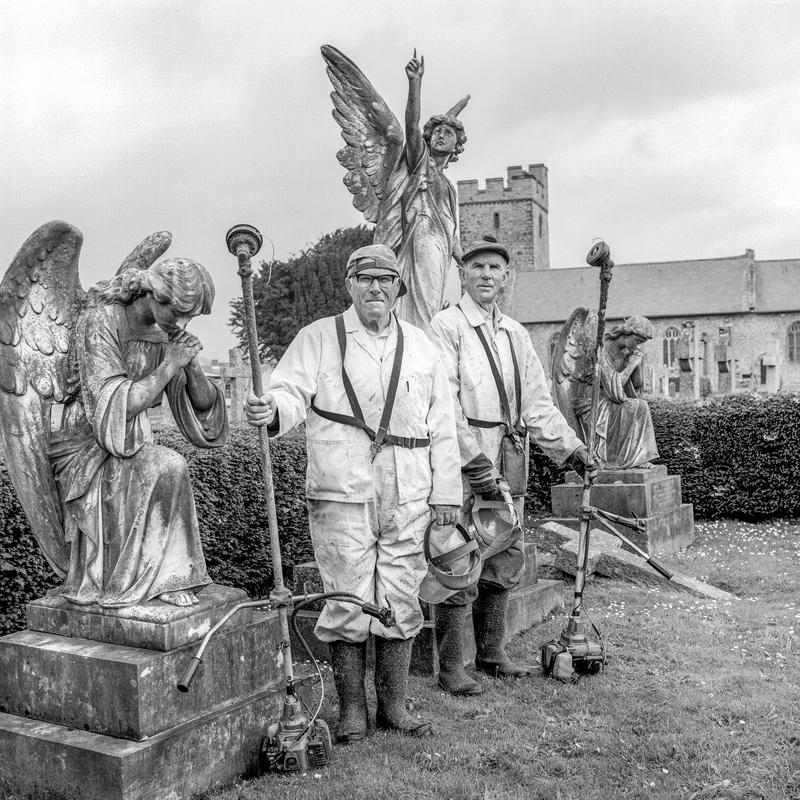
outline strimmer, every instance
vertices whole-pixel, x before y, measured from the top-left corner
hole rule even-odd
[[[616,522],[643,532],[645,524],[641,520],[624,518],[589,505],[593,479],[588,468],[584,473],[573,604],[566,626],[557,640],[551,640],[542,646],[541,661],[544,674],[565,682],[575,681],[581,674],[595,674],[601,671],[606,662],[605,646],[599,631],[588,619],[583,604],[583,593],[585,585],[590,541],[590,522],[594,518],[668,580],[672,578],[671,573],[617,530],[610,522]],[[594,356],[590,421],[587,446],[593,457],[595,440],[600,388],[600,361],[602,357],[608,290],[614,264],[607,244],[601,240],[593,245],[586,257],[588,265],[600,267],[600,295]],[[588,620],[597,638],[591,637],[586,624]]]
[[[297,611],[315,601],[332,598],[359,606],[363,612],[377,618],[387,627],[394,625],[394,615],[390,608],[381,609],[353,595],[334,593],[293,596],[284,585],[268,434],[265,426],[258,429],[260,444],[262,472],[267,513],[274,584],[268,599],[249,601],[236,605],[207,633],[177,685],[178,691],[187,692],[211,638],[233,615],[245,608],[278,609],[281,640],[280,647],[286,694],[280,720],[269,724],[261,744],[259,763],[261,769],[282,772],[303,772],[328,764],[332,740],[327,724],[318,717],[324,698],[324,685],[317,710],[312,714],[296,691],[299,686],[318,681],[322,686],[322,676],[312,652],[303,638],[296,624]],[[255,315],[251,259],[261,248],[263,238],[257,229],[249,225],[235,225],[226,235],[227,248],[238,260],[249,355],[252,373],[252,390],[257,397],[263,394]],[[298,681],[294,679],[289,630],[288,607],[294,604],[291,616],[292,629],[317,669],[317,676]]]

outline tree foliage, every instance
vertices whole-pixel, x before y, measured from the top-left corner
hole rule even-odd
[[[253,284],[256,320],[261,360],[279,359],[294,336],[300,328],[319,318],[340,313],[349,305],[350,299],[344,288],[345,265],[350,254],[356,249],[372,242],[372,229],[365,226],[339,229],[322,237],[317,243],[287,261],[262,261],[254,276]],[[242,302],[240,298],[231,303],[230,326],[237,337],[242,348],[247,352],[247,339]]]

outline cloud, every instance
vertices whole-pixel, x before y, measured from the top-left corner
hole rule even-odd
[[[0,187],[4,200],[0,236],[8,259],[32,229],[49,218],[67,218],[86,233],[82,268],[85,285],[108,275],[139,239],[164,227],[174,233],[173,253],[193,256],[211,268],[219,288],[213,318],[199,323],[209,351],[221,354],[233,341],[226,327],[228,301],[239,293],[234,264],[224,245],[225,230],[237,221],[255,224],[275,242],[277,256],[285,258],[337,227],[359,223],[334,153],[341,145],[319,47],[329,41],[354,58],[402,121],[407,83],[403,68],[415,45],[426,57],[422,115],[440,112],[468,91],[474,97],[462,116],[469,138],[463,158],[448,171],[453,180],[503,175],[508,164],[544,162],[550,171],[552,264],[580,264],[593,235],[607,235],[618,261],[729,255],[753,246],[762,258],[798,255],[798,106],[800,3],[740,2],[713,4],[678,2],[420,2],[209,2],[89,2],[8,4],[0,9],[4,46],[0,54]]]

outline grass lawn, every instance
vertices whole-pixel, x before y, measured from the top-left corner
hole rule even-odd
[[[669,587],[647,589],[615,581],[597,580],[587,587],[587,608],[606,639],[609,661],[604,673],[569,686],[536,675],[516,682],[483,679],[487,692],[477,699],[454,698],[436,689],[432,679],[411,678],[412,710],[436,722],[437,737],[419,742],[383,732],[356,746],[335,748],[328,767],[304,776],[264,776],[205,796],[214,800],[300,800],[345,798],[487,800],[506,798],[577,800],[640,798],[679,800],[798,800],[800,796],[800,661],[796,632],[800,623],[797,580],[800,575],[800,523],[782,521],[766,524],[718,522],[698,523],[696,543],[682,554],[662,559],[667,565],[732,592],[739,598],[730,602],[705,601]],[[534,662],[542,643],[559,633],[565,619],[560,615],[513,639],[508,650],[519,660]],[[333,729],[336,719],[335,692],[329,678],[323,715]]]

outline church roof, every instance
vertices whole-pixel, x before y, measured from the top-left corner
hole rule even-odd
[[[617,319],[638,313],[651,318],[756,312],[800,311],[800,259],[755,261],[749,251],[744,255],[725,258],[615,265],[610,287],[607,317]],[[522,323],[563,322],[578,305],[596,308],[599,297],[599,272],[597,268],[584,268],[523,271],[517,273],[513,294],[511,314]]]

